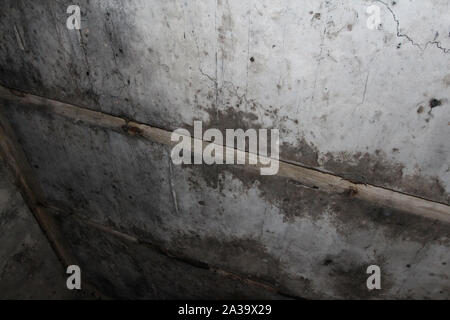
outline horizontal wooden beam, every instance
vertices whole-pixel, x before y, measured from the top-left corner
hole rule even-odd
[[[296,181],[305,186],[330,193],[338,193],[373,203],[379,206],[391,208],[417,215],[450,223],[450,206],[437,202],[410,195],[393,190],[368,184],[360,184],[352,182],[336,175],[279,160],[278,176],[284,177]],[[21,106],[35,108],[61,116],[74,121],[126,133],[132,135],[137,135],[154,142],[171,146],[175,144],[171,139],[172,132],[96,111],[10,89],[0,86],[0,97],[20,104]],[[258,155],[239,150],[231,149],[234,152],[243,154],[247,160]],[[261,164],[255,165],[245,164],[252,168],[260,168]],[[203,148],[211,142],[201,141]],[[223,148],[230,150],[229,146]]]

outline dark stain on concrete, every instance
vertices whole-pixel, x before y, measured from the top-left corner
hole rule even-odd
[[[319,164],[319,151],[316,146],[307,142],[303,136],[295,144],[282,142],[280,148],[280,159],[298,163],[313,168],[324,169],[351,181],[358,183],[371,184],[396,190],[432,200],[450,204],[450,195],[445,189],[439,177],[429,177],[418,174],[407,176],[403,175],[404,165],[388,160],[388,156],[383,151],[377,150],[374,154],[366,152],[348,153],[344,152],[326,153],[323,158],[323,162]],[[203,127],[208,128],[217,128],[224,132],[226,128],[258,129],[262,127],[257,116],[253,113],[234,109],[230,107],[224,111],[207,109],[211,120]]]
[[[319,222],[326,213],[330,214],[337,231],[345,238],[356,231],[366,230],[369,236],[381,230],[391,242],[401,241],[414,241],[425,244],[431,241],[449,245],[449,237],[441,237],[449,232],[448,225],[440,224],[435,221],[397,210],[380,207],[345,195],[329,194],[320,191],[291,184],[287,179],[276,177],[263,177],[250,170],[235,166],[229,166],[225,169],[214,169],[212,165],[207,168],[192,167],[193,175],[198,179],[221,181],[216,175],[221,175],[227,172],[232,173],[233,177],[243,182],[246,188],[257,187],[261,192],[261,196],[271,203],[280,208],[286,223],[291,223],[298,218],[306,218]],[[238,239],[234,242],[222,241],[215,239],[187,235],[179,237],[173,245],[182,251],[208,252],[205,257],[211,261],[223,261],[232,270],[242,268],[242,261],[251,261],[256,270],[249,269],[248,277],[258,275],[258,271],[264,270],[266,275],[259,279],[272,283],[279,283],[287,276],[283,272],[284,266],[276,258],[271,257],[256,239]],[[323,256],[323,265],[329,276],[333,277],[333,287],[339,296],[350,298],[371,298],[383,295],[392,286],[391,275],[383,272],[383,291],[368,291],[366,285],[367,274],[366,269],[374,261],[365,261],[366,258],[356,256],[352,253],[343,253],[337,256]],[[309,296],[314,296],[312,285],[313,280],[299,277],[289,281],[302,281],[305,287],[301,292],[309,292]],[[383,247],[373,242],[371,250],[377,250],[377,265],[382,265],[387,258],[383,254]],[[227,186],[217,186],[218,190]],[[360,248],[365,250],[369,248]]]
[[[228,272],[232,272],[252,281],[255,281],[275,288],[278,294],[296,299],[301,299],[298,292],[307,292],[311,295],[318,294],[313,292],[311,284],[312,281],[303,277],[299,277],[295,279],[297,288],[301,287],[304,289],[294,292],[283,284],[287,276],[284,271],[281,261],[268,253],[266,248],[256,239],[246,239],[240,238],[230,241],[221,241],[216,238],[210,237],[202,238],[197,236],[187,235],[182,235],[175,239],[171,246],[175,247],[179,254],[186,254],[194,256],[201,256],[211,269],[220,268],[225,268]],[[220,266],[216,265],[217,261],[221,261]]]
[[[307,142],[304,138],[300,138],[295,145],[287,143],[288,142],[283,142],[280,147],[280,158],[285,159],[289,161],[299,162],[304,165],[315,168],[319,167],[318,159],[319,157],[319,153],[318,149],[314,145]]]
[[[370,184],[389,188],[418,196],[445,203],[450,205],[450,196],[445,190],[442,183],[438,177],[426,177],[419,175],[405,176],[403,173],[404,165],[387,160],[387,156],[381,150],[374,154],[368,153],[357,153],[353,154],[345,153],[326,153],[323,168],[356,183]]]
[[[184,165],[185,170],[192,170],[188,180],[193,192],[209,193],[208,188],[216,189],[225,196],[224,190],[231,187],[224,182],[223,175],[228,172],[233,178],[241,181],[245,190],[256,187],[260,192],[261,198],[279,208],[285,223],[289,224],[300,218],[305,218],[320,223],[325,215],[330,219],[337,232],[345,239],[356,230],[370,234],[381,229],[392,241],[408,239],[422,243],[432,240],[445,242],[449,240],[436,240],[436,237],[448,234],[448,227],[410,214],[379,207],[357,199],[346,194],[328,194],[318,189],[303,186],[285,178],[274,176],[260,176],[259,171],[248,167],[233,165]],[[288,279],[282,278],[284,265],[276,258],[270,256],[266,249],[257,238],[237,238],[232,241],[217,239],[213,240],[193,234],[184,235],[180,232],[173,234],[174,239],[167,244],[175,251],[184,252],[200,250],[196,253],[202,253],[201,259],[196,255],[195,260],[211,265],[215,258],[227,265],[230,270],[248,270],[248,277],[277,285],[277,281],[285,281],[283,288],[288,287],[287,281],[295,283],[304,292],[313,292],[314,280],[301,275]],[[125,232],[136,230],[133,234],[146,239],[150,238],[149,231],[142,230],[141,226],[131,227],[133,223],[130,217],[122,217],[115,223]],[[336,275],[343,291],[348,284],[349,269],[339,265],[335,258],[331,258],[334,262],[328,265],[336,266],[333,272],[341,272],[343,281]],[[111,188],[113,197],[119,201],[128,201],[127,192],[124,197],[123,186],[119,186]],[[232,199],[226,197],[223,204],[205,202],[201,210],[210,208],[219,212]],[[114,284],[105,279],[102,285],[101,280],[105,275],[99,274],[99,283],[106,288]],[[364,260],[355,259],[354,271],[366,264]],[[68,202],[78,205],[80,200],[74,194],[71,198],[68,194]],[[138,295],[146,291],[148,287],[132,291],[132,295]],[[148,224],[158,223],[159,226],[164,224],[149,216]],[[143,279],[138,278],[124,279],[132,284]],[[132,144],[140,140],[129,137],[127,141]],[[118,252],[125,252],[129,249],[125,247]],[[87,211],[90,204],[85,204]],[[132,166],[132,158],[128,164]],[[124,294],[118,290],[116,294]],[[290,291],[283,289],[285,293]]]
[[[222,241],[214,237],[203,238],[196,235],[189,235],[185,234],[175,239],[171,245],[176,250],[178,254],[184,254],[197,256],[203,251],[203,262],[214,268],[224,268],[231,272],[235,272],[245,276],[251,279],[260,274],[268,274],[272,275],[270,278],[258,277],[258,279],[270,283],[277,283],[279,278],[280,261],[269,257],[264,246],[257,239],[248,239],[238,238],[233,241]],[[221,266],[215,265],[216,261],[222,261]],[[251,265],[247,265],[247,261],[252,261]],[[241,273],[246,269],[247,275]],[[245,264],[247,267],[241,269]]]
[[[373,264],[371,261],[364,262],[364,259],[353,252],[343,251],[337,255],[328,257],[334,262],[326,266],[326,271],[328,275],[334,278],[333,289],[336,293],[344,299],[366,299],[381,298],[384,293],[388,291],[392,285],[390,277],[392,276],[384,271],[382,274],[382,290],[368,290],[366,284],[367,278],[371,275],[366,273],[367,267]],[[375,260],[377,265],[383,270],[384,259],[378,256]]]
[[[221,130],[225,138],[225,129],[243,129],[244,131],[248,129],[258,129],[262,127],[258,123],[258,116],[253,113],[240,110],[236,110],[232,107],[229,107],[223,110],[207,109],[204,110],[209,114],[209,121],[204,123],[203,122],[204,130],[211,128],[215,128]]]
[[[408,176],[403,175],[404,165],[388,160],[388,156],[382,151],[378,149],[375,153],[361,152],[352,153],[342,152],[326,153],[321,163],[319,161],[320,152],[314,144],[307,142],[303,136],[297,139],[296,143],[281,142],[280,149],[280,159],[301,164],[308,167],[320,169],[324,169],[351,181],[356,183],[369,184],[388,188],[436,201],[450,204],[450,195],[446,191],[439,177],[427,177],[419,174]],[[259,129],[263,127],[260,123],[258,116],[251,112],[246,112],[230,107],[222,111],[211,108],[201,108],[209,114],[209,122],[204,124],[204,131],[208,128],[216,128],[222,131],[224,136],[225,129],[234,129],[241,128],[245,130],[252,128]],[[419,107],[416,112],[420,113],[425,110]]]
[[[434,234],[444,234],[449,231],[447,225],[435,224],[435,221],[398,210],[381,207],[353,197],[358,190],[352,190],[347,193],[339,194],[330,194],[317,189],[303,186],[293,182],[292,180],[276,176],[259,176],[259,169],[234,165],[214,165],[206,166],[190,165],[189,167],[192,172],[190,184],[193,191],[201,189],[203,180],[208,187],[216,189],[221,193],[227,187],[224,183],[223,175],[227,172],[232,174],[233,178],[240,180],[246,189],[257,187],[260,191],[263,198],[280,208],[285,222],[292,222],[297,218],[306,218],[319,221],[325,212],[330,212],[337,228],[344,236],[356,230],[364,230],[371,231],[374,225],[384,227],[386,234],[394,240],[402,240],[405,233],[413,240],[421,242],[430,238],[430,230],[434,230]]]
[[[434,98],[430,100],[429,103],[430,108],[432,109],[434,108],[442,105],[442,101],[438,99]]]
[[[207,263],[189,258],[181,259],[173,254],[177,253],[146,243],[130,243],[117,238],[70,218],[59,221],[63,229],[67,231],[69,240],[81,263],[81,269],[85,270],[86,277],[104,293],[113,298],[156,299],[221,299],[245,299],[257,297],[261,299],[276,298],[284,298],[281,294],[252,285],[240,277],[231,277],[210,269]],[[187,257],[184,251],[181,256]]]
[[[65,277],[63,265],[59,261],[23,199],[17,187],[13,184],[14,180],[13,176],[0,156],[0,280],[0,299],[78,299],[83,297],[84,292],[68,291],[65,285]]]
[[[418,110],[417,108],[417,113],[420,114],[424,112],[424,107],[423,106],[419,106]]]

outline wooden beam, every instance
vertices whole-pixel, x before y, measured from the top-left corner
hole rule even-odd
[[[373,203],[379,206],[391,208],[417,215],[450,223],[450,206],[445,204],[425,199],[389,189],[371,185],[354,183],[339,176],[280,160],[278,176],[294,180],[305,186],[331,193],[338,193]],[[172,132],[96,111],[13,90],[0,86],[0,97],[18,103],[25,108],[34,108],[62,116],[76,122],[80,122],[133,135],[137,135],[154,142],[171,146],[175,144],[171,140]],[[246,159],[257,156],[244,151],[223,147],[227,149],[244,155]],[[246,164],[246,166],[258,169],[260,165],[252,165]],[[211,142],[201,141],[203,148]]]
[[[47,209],[44,194],[22,149],[15,136],[14,132],[6,118],[2,113],[0,107],[0,156],[4,159],[7,166],[12,172],[23,198],[33,215],[40,228],[48,240],[58,259],[61,262],[64,274],[68,265],[79,265],[64,237],[61,232],[59,224],[51,213]],[[96,298],[108,299],[109,298],[101,293],[89,283],[84,281],[85,292],[90,294]]]

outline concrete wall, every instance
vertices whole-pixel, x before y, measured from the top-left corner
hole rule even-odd
[[[192,126],[194,119],[200,119],[212,126],[277,128],[282,130],[283,158],[326,170],[360,181],[380,185],[449,203],[450,174],[449,167],[448,87],[450,82],[448,23],[448,2],[396,1],[394,5],[378,1],[171,1],[167,2],[110,0],[94,2],[78,1],[83,13],[82,31],[69,31],[66,27],[66,8],[72,1],[4,1],[1,19],[3,42],[0,65],[3,84],[48,97],[122,116],[167,129]],[[373,4],[380,6],[382,22],[380,30],[368,30],[366,8]],[[439,100],[441,105],[432,109],[429,102]]]
[[[2,159],[0,159],[0,277],[0,299],[67,299],[80,298],[81,296],[67,290],[63,268],[25,203],[18,190],[12,183],[12,177],[8,172]]]
[[[110,1],[78,1],[83,13],[81,31],[67,30],[65,10],[71,1],[5,1],[0,17],[3,45],[0,49],[0,81],[1,85],[169,130],[192,127],[194,120],[202,120],[208,128],[280,128],[281,158],[299,165],[311,167],[358,182],[380,186],[446,204],[450,203],[448,86],[449,76],[448,1],[397,1],[393,4],[380,1],[148,1]],[[110,231],[119,231],[177,257],[183,261],[194,261],[193,277],[207,279],[198,289],[185,292],[184,296],[216,297],[236,294],[227,289],[227,277],[215,278],[210,274],[237,274],[242,281],[268,285],[267,292],[284,296],[314,298],[449,298],[449,224],[351,198],[304,187],[282,177],[262,177],[245,166],[174,166],[170,160],[168,147],[143,138],[63,117],[43,109],[4,99],[1,107],[11,122],[50,204],[71,215],[62,215],[61,227],[79,219],[95,223]],[[92,270],[91,281],[108,295],[122,297],[182,297],[180,293],[142,265],[148,250],[138,245],[135,250],[105,240],[100,248],[88,243],[107,234],[89,233],[85,222],[78,232],[66,233],[85,268]],[[366,287],[366,266],[379,264],[383,271],[383,290],[369,292]],[[368,30],[366,8],[374,4],[380,8],[382,21],[377,30]],[[136,263],[120,267],[112,257],[123,253]],[[130,289],[141,275],[149,284],[135,290]],[[216,283],[223,281],[223,290],[207,291]],[[240,296],[252,296],[253,292],[244,285]],[[99,272],[109,263],[114,266],[114,272]]]

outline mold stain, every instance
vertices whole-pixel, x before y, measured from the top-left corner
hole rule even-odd
[[[242,184],[244,194],[253,188],[258,188],[261,198],[278,208],[285,224],[298,223],[297,218],[309,219],[320,224],[325,216],[329,217],[341,239],[346,239],[356,230],[367,233],[369,238],[381,229],[387,241],[399,242],[412,241],[424,244],[436,240],[436,234],[448,234],[448,226],[436,224],[435,221],[397,210],[380,207],[353,197],[355,190],[351,190],[351,194],[330,194],[294,183],[288,179],[275,176],[269,177],[259,176],[257,172],[244,167],[231,166],[190,166],[191,176],[196,182],[196,187],[203,193],[207,192],[202,186],[214,187],[224,197],[229,197],[229,192],[222,192],[230,186],[225,184],[224,174],[231,174],[233,179],[239,180]],[[279,260],[268,253],[258,239],[238,238],[232,241],[206,238],[188,235],[179,237],[175,246],[182,250],[207,246],[212,253],[211,262],[222,257],[231,264],[227,267],[232,269],[241,265],[243,261],[251,261],[257,268],[249,271],[249,278],[260,272],[265,275],[258,278],[273,284],[282,280],[285,266]],[[365,285],[367,277],[366,268],[373,263],[364,257],[355,257],[345,252],[338,256],[324,256],[322,266],[333,279],[332,286],[335,294],[340,297],[359,298],[382,294],[368,291]],[[290,279],[297,289],[304,286],[301,291],[314,295],[314,281],[299,275]],[[381,243],[372,243],[372,249],[377,252],[376,261],[380,264],[386,260],[382,250],[377,250]],[[384,294],[391,286],[390,275],[386,274],[383,279]],[[230,199],[224,199],[216,210],[220,211],[229,203]],[[448,244],[449,239],[444,237],[441,243]],[[354,281],[354,274],[358,274],[358,281]]]
[[[389,159],[384,151],[378,150],[374,153],[364,152],[357,152],[353,153],[345,152],[335,152],[321,153],[317,146],[307,141],[303,135],[294,142],[281,141],[280,150],[280,159],[308,167],[331,172],[337,175],[356,183],[370,184],[396,190],[432,200],[450,204],[450,195],[446,191],[439,177],[429,177],[418,174],[403,176],[404,165]],[[200,107],[209,117],[204,128],[217,128],[221,130],[240,128],[244,130],[251,129],[270,128],[261,124],[262,120],[258,115],[257,110],[265,110],[264,106],[255,101],[245,99],[245,97],[241,97],[237,106],[229,106],[222,110],[212,107]],[[279,116],[277,108],[270,107],[268,112],[264,112],[264,116],[269,118],[275,128],[280,128],[281,139],[290,132],[284,131],[283,123],[291,119]],[[438,106],[443,100],[431,99],[429,105]],[[426,106],[420,105],[417,110],[418,114],[424,113]],[[234,99],[236,95],[231,94],[230,99]],[[245,111],[250,107],[251,112]],[[246,109],[241,107],[246,105]]]
[[[420,175],[403,175],[404,165],[387,160],[384,152],[379,151],[374,154],[368,153],[357,153],[353,154],[347,153],[327,153],[322,165],[325,169],[353,182],[358,183],[370,184],[402,191],[417,196],[426,198],[445,203],[450,204],[450,198],[442,183],[438,177],[424,177]]]
[[[244,193],[253,188],[258,188],[261,198],[280,209],[284,223],[293,223],[299,218],[311,219],[313,221],[320,222],[324,215],[329,215],[338,231],[345,237],[356,230],[366,230],[371,233],[375,226],[384,228],[387,237],[393,240],[400,240],[406,229],[411,240],[422,242],[430,237],[430,230],[434,230],[435,234],[445,231],[449,227],[435,225],[434,221],[402,211],[383,207],[353,197],[358,191],[354,189],[342,194],[332,194],[324,192],[317,188],[304,186],[289,179],[277,176],[259,176],[258,170],[254,170],[250,167],[246,167],[234,165],[204,165],[200,166],[188,165],[191,171],[189,184],[193,191],[200,192],[205,192],[203,185],[217,190],[224,197],[228,196],[224,192],[228,187],[225,183],[224,175],[228,173],[243,184]]]
[[[434,108],[442,105],[442,101],[435,98],[434,98],[430,100],[429,103],[430,108],[432,109]]]
[[[293,298],[300,299],[297,295],[280,284],[286,276],[281,260],[268,253],[266,248],[260,241],[249,238],[241,238],[233,240],[219,240],[215,237],[203,237],[185,234],[173,239],[172,246],[176,248],[177,253],[195,256],[201,255],[203,262],[208,264],[211,268],[215,269],[214,261],[222,261],[224,262],[220,267],[245,277],[250,280],[261,282],[275,287],[279,294]],[[299,277],[296,281],[296,285],[303,288],[302,292],[308,292],[313,295],[320,295],[313,291],[310,280],[304,277]]]

